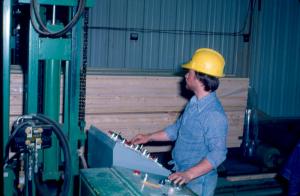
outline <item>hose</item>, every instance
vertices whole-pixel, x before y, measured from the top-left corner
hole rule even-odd
[[[24,149],[16,153],[10,158],[6,160],[5,161],[3,166],[3,170],[4,169],[8,166],[11,161],[17,157],[22,153],[28,153],[28,150],[26,149]]]
[[[60,145],[62,148],[64,156],[64,181],[62,186],[62,190],[60,195],[65,196],[63,195],[68,195],[70,187],[71,181],[71,173],[72,169],[71,160],[70,150],[67,139],[66,138],[62,130],[58,124],[58,123],[50,119],[44,115],[40,114],[36,114],[34,117],[39,120],[45,123],[52,124],[54,129],[53,130],[56,135]],[[39,181],[35,181],[37,182],[38,185],[39,183]]]
[[[21,128],[25,126],[26,125],[30,125],[32,124],[26,121],[24,122],[23,122],[15,128],[13,132],[11,134],[8,139],[8,141],[5,147],[5,153],[4,160],[4,164],[8,163],[9,159],[9,148],[11,144],[12,140]]]
[[[39,14],[39,6],[37,2],[37,0],[31,0],[30,5],[30,15],[31,21],[33,28],[40,34],[49,37],[60,37],[62,36],[73,28],[73,27],[78,21],[84,11],[85,5],[85,1],[87,0],[77,0],[79,1],[78,6],[78,8],[73,18],[72,19],[62,30],[55,32],[50,31],[44,24]],[[35,22],[35,18],[39,25],[39,27]]]
[[[30,117],[29,119],[27,114],[26,117],[28,119],[35,120],[35,119],[40,121],[44,123],[52,125],[53,129],[53,131],[55,134],[63,151],[64,157],[64,180],[61,191],[60,195],[65,196],[63,195],[68,195],[70,187],[72,177],[71,174],[72,171],[71,158],[70,150],[67,139],[58,123],[52,120],[44,115],[40,114],[30,115],[31,119]],[[25,121],[18,125],[14,130],[10,136],[6,145],[5,150],[4,165],[4,169],[8,164],[8,162],[14,158],[19,154],[26,151],[26,149],[22,150],[9,159],[9,148],[13,139],[19,131],[22,128],[27,125],[32,125],[32,122]],[[43,186],[39,181],[37,177],[38,174],[35,174],[35,182],[37,186],[38,191],[41,193],[45,192],[46,186]]]

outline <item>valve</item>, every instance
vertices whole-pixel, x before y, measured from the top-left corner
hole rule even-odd
[[[36,125],[32,125],[24,126],[16,132],[14,137],[12,141],[12,150],[13,152],[17,152],[30,148],[43,149],[51,147],[52,141],[51,137],[52,133],[52,127],[47,125]],[[15,131],[13,130],[12,134]]]

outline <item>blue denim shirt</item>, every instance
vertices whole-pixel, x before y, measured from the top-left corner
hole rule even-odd
[[[176,141],[175,145],[172,152],[172,156],[174,163],[174,169],[179,172],[184,171],[196,165],[205,158],[210,162],[214,169],[208,173],[191,181],[188,185],[193,191],[199,194],[208,195],[213,194],[217,181],[217,167],[225,160],[227,152],[226,141],[228,129],[228,120],[221,104],[214,91],[208,95],[200,99],[195,96],[193,96],[186,106],[183,114],[179,117],[175,123],[167,127],[165,131],[171,141]],[[205,191],[204,189],[210,189]]]

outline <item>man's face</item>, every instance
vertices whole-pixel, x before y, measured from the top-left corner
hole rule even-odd
[[[195,71],[193,70],[187,70],[189,71],[185,74],[186,88],[192,91],[194,90],[196,80],[197,80],[195,75]]]

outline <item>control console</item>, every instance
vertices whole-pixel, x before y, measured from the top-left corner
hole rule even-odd
[[[89,166],[93,168],[98,167],[111,167],[115,166],[122,167],[163,176],[169,176],[171,173],[171,171],[162,166],[158,161],[158,159],[151,156],[149,152],[142,145],[138,145],[130,144],[126,139],[122,137],[120,133],[114,132],[110,132],[109,135],[97,128],[93,126],[91,126],[88,132],[88,160]]]
[[[81,189],[80,194],[83,195],[118,195],[147,196],[168,196],[166,195],[175,196],[188,196],[195,195],[193,192],[184,186],[178,186],[174,184],[170,181],[164,176],[146,173],[141,171],[118,167],[114,167],[110,168],[99,168],[85,169],[81,170],[80,185]]]

